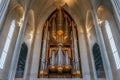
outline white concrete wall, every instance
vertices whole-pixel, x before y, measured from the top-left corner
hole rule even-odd
[[[90,70],[88,60],[87,49],[85,40],[85,36],[84,33],[78,32],[79,37],[78,35],[79,41],[79,45],[80,53],[81,63],[82,71],[83,79],[88,80],[90,80]]]

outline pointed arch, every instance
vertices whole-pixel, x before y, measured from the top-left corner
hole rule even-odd
[[[87,33],[94,25],[94,21],[92,13],[90,10],[88,10],[86,16],[86,25]]]

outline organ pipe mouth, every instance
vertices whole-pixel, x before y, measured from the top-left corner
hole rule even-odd
[[[80,71],[81,70],[74,70],[72,73],[73,76],[78,77],[82,77],[82,75]]]
[[[56,66],[54,65],[50,65],[50,71],[55,72],[56,70]]]
[[[58,73],[62,73],[63,71],[63,67],[61,66],[62,67],[58,67]]]
[[[65,71],[67,72],[71,70],[71,65],[65,65],[64,68]]]
[[[41,69],[40,74],[39,76],[44,75],[48,75],[48,71],[46,70],[42,70]]]

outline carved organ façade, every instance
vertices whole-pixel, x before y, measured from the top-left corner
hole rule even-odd
[[[72,19],[65,11],[62,7],[58,7],[54,13],[49,17],[43,28],[42,46],[41,51],[40,61],[40,65],[38,73],[39,73],[38,77],[41,78],[41,77],[58,78],[69,77],[67,78],[78,77],[82,77],[81,67],[80,62],[80,53],[78,43],[79,45],[78,40],[77,27],[75,23]]]

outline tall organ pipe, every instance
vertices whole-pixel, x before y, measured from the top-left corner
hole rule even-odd
[[[66,15],[65,18],[65,27],[64,36],[64,40],[67,40],[68,36],[68,26],[69,28],[68,24],[68,20]]]
[[[70,59],[68,55],[68,50],[65,50],[65,70],[68,71],[69,71],[71,67],[70,63]]]
[[[79,58],[78,51],[77,40],[77,36],[74,24],[72,21],[72,26],[73,36],[73,40],[74,52],[74,62],[73,66],[74,64],[74,69],[76,72],[76,74],[80,74],[80,69]]]
[[[46,70],[47,70],[46,58],[47,48],[46,50],[47,46],[47,38],[48,26],[48,21],[46,27],[44,31],[43,44],[42,54],[40,55],[42,55],[41,58],[42,56],[41,60],[40,73],[41,74],[47,74]]]
[[[63,33],[62,29],[63,25],[63,18],[64,20],[63,15],[62,8],[60,7],[58,8],[57,19],[57,33],[60,37]]]
[[[53,17],[52,24],[52,36],[55,41],[57,39],[56,34],[56,28],[55,17]]]
[[[68,54],[68,50],[66,50],[65,53],[65,65],[70,65],[70,60]]]
[[[51,71],[55,71],[56,58],[55,55],[55,50],[52,50],[52,57],[50,59],[50,69]]]
[[[60,72],[61,73],[63,69],[63,57],[62,46],[60,44],[58,47],[58,72]]]
[[[62,8],[60,7],[58,8],[57,19],[57,24],[60,28],[60,30],[63,24],[63,15]]]

